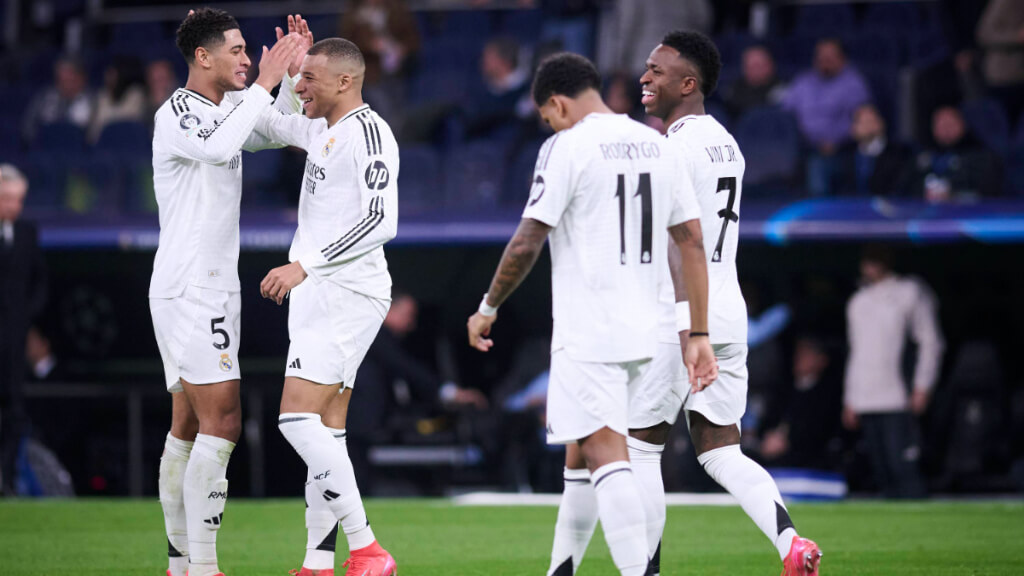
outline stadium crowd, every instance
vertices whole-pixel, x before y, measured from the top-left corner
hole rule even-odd
[[[524,1],[519,9],[494,9],[487,0],[467,1],[464,11],[414,11],[402,0],[354,0],[343,15],[313,15],[309,21],[317,38],[339,35],[352,39],[367,56],[366,100],[393,126],[401,148],[402,217],[495,210],[513,213],[522,207],[538,150],[546,136],[528,95],[531,72],[542,56],[567,48],[595,58],[606,78],[605,97],[612,109],[644,121],[638,82],[647,54],[638,48],[656,44],[668,23],[712,33],[725,61],[720,85],[706,109],[734,134],[746,157],[745,199],[755,202],[830,197],[883,197],[931,202],[977,202],[992,198],[1024,198],[1024,12],[1014,0],[841,3],[802,6],[699,0],[639,4],[626,0]],[[31,186],[25,199],[26,215],[153,216],[151,132],[154,112],[184,80],[184,64],[174,50],[174,19],[111,24],[89,21],[80,2],[66,0],[51,13],[25,12],[21,28],[41,31],[0,55],[0,162],[21,168]],[[928,409],[944,351],[932,294],[922,281],[891,275],[891,255],[868,250],[862,258],[885,269],[863,273],[869,284],[887,281],[917,295],[906,303],[911,319],[884,332],[838,334],[810,321],[815,303],[770,305],[778,295],[751,288],[751,410],[744,424],[744,443],[769,464],[844,471],[854,488],[879,489],[892,496],[922,496],[916,417]],[[416,300],[404,293],[363,370],[383,384],[360,417],[373,434],[352,434],[360,466],[369,466],[371,446],[426,436],[447,417],[460,421],[494,464],[494,475],[510,489],[557,489],[561,456],[542,445],[545,364],[529,351],[545,350],[546,342],[524,342],[511,371],[484,395],[420,364],[434,353],[434,333],[415,337],[419,360],[404,351],[404,337],[415,331]],[[893,418],[876,418],[878,405],[864,409],[850,380],[860,344],[912,340],[918,353],[913,387],[926,395],[900,394],[881,410]],[[274,210],[294,206],[305,154],[286,149],[265,151],[244,170],[243,210]],[[272,41],[277,17],[239,18],[251,52]],[[991,345],[964,349],[945,372],[953,380],[992,354]],[[669,488],[701,486],[695,470],[666,471]],[[898,357],[887,375],[897,385],[904,379]],[[863,459],[870,460],[875,477],[856,477]],[[845,297],[831,294],[822,305],[845,307]],[[949,452],[964,448],[956,440],[942,439]],[[49,344],[34,334],[34,355]]]

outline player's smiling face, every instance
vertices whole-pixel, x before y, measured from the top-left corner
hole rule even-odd
[[[663,119],[682,101],[684,85],[688,77],[692,76],[689,63],[681,57],[678,51],[672,48],[659,44],[652,52],[646,62],[646,70],[640,79],[642,90],[641,102],[647,114]]]
[[[340,92],[339,87],[339,76],[336,71],[332,70],[328,57],[324,54],[306,55],[300,70],[301,78],[295,86],[296,93],[300,99],[303,110],[308,118],[321,118],[326,116],[331,108],[336,104]]]
[[[225,91],[235,91],[244,89],[246,85],[246,77],[251,61],[245,51],[246,45],[239,29],[233,29],[224,32],[224,42],[209,49],[209,61],[217,78],[218,82]]]

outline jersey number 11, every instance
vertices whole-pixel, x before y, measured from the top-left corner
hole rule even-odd
[[[641,264],[650,264],[652,259],[653,216],[651,178],[649,173],[640,173],[639,177],[638,188],[634,197],[639,196],[641,200],[641,241],[640,260]],[[626,265],[626,249],[625,228],[626,206],[626,187],[624,174],[619,174],[618,179],[616,196],[619,204],[620,244],[620,265]]]

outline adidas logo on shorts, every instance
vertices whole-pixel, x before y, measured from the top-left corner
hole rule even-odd
[[[301,369],[301,363],[299,358],[296,358],[289,366],[289,368],[297,369]]]

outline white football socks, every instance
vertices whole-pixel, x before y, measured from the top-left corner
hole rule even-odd
[[[194,442],[181,440],[168,433],[166,438],[164,451],[160,461],[158,485],[159,497],[163,509],[168,545],[168,569],[171,576],[185,576],[189,560],[188,535],[183,495],[183,488],[186,471]]]
[[[346,450],[341,447],[323,424],[319,415],[314,413],[282,413],[279,418],[279,429],[310,469],[314,483],[346,534],[350,552],[368,546],[374,542],[375,538],[367,520],[355,479],[353,469]]]
[[[585,469],[576,470],[564,468],[564,486],[562,498],[559,508],[552,549],[552,558],[547,576],[571,576],[577,571],[596,526],[598,519],[598,510],[595,492],[590,481],[590,472]]]
[[[306,553],[303,563],[303,567],[316,570],[333,569],[335,565],[335,551],[338,525],[338,520],[327,506],[326,501],[313,480],[311,471],[307,468],[307,478],[305,486],[307,542]],[[338,429],[326,427],[342,448],[346,450],[346,433],[344,429]]]
[[[627,437],[627,447],[634,476],[639,487],[646,519],[648,554],[654,560],[663,535],[666,518],[665,492],[661,468],[661,457],[665,445],[647,443],[632,437]],[[660,567],[654,562],[654,575],[660,574]]]
[[[779,551],[780,558],[784,559],[789,552],[792,538],[796,533],[775,482],[764,468],[743,454],[739,445],[730,445],[705,452],[697,458],[710,476],[738,500],[742,508]]]
[[[605,465],[593,471],[591,477],[598,505],[599,516],[608,546],[615,564],[623,576],[644,576],[647,570],[648,562],[646,530],[643,504],[637,484],[628,461],[617,461]]]
[[[223,438],[202,434],[198,434],[190,455],[184,478],[183,496],[188,530],[189,576],[211,576],[218,573],[216,547],[216,534],[222,523],[227,494],[226,468],[235,444]]]

